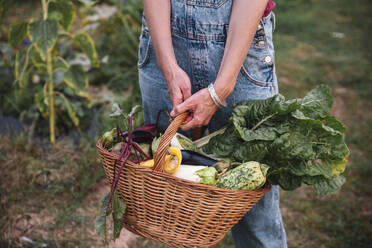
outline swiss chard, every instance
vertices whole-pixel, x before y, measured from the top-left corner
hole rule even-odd
[[[334,117],[328,114],[332,106],[333,100],[328,87],[324,85],[320,85],[308,93],[305,97],[286,101],[284,97],[279,95],[263,100],[243,101],[235,105],[228,125],[225,132],[214,137],[202,148],[204,152],[220,157],[228,157],[239,162],[256,161],[270,165],[268,176],[268,181],[273,184],[279,184],[284,190],[293,190],[303,183],[314,186],[317,192],[321,194],[333,193],[338,191],[346,180],[340,174],[344,171],[349,151],[344,141],[345,126]]]

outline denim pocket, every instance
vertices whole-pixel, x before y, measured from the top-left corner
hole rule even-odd
[[[266,87],[273,86],[274,82],[274,62],[273,51],[271,51],[272,45],[272,41],[271,36],[268,32],[272,32],[272,28],[267,28],[272,24],[271,20],[265,23],[261,20],[259,26],[257,30],[250,49],[247,56],[244,61],[241,69],[241,73],[249,80],[256,85]]]
[[[203,7],[218,8],[224,4],[224,3],[228,1],[229,0],[183,0],[186,4],[190,5]]]
[[[148,61],[149,60],[150,46],[150,41],[151,39],[148,31],[143,31],[140,37],[138,52],[138,62],[137,64],[138,68],[142,68]]]

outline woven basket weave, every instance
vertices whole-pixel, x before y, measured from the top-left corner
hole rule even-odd
[[[170,142],[187,114],[181,114],[175,118],[165,132],[155,155],[155,166],[151,169],[128,161],[124,167],[119,180],[117,188],[118,193],[125,200],[127,207],[123,221],[125,227],[132,232],[163,243],[173,247],[213,247],[221,240],[229,229],[235,224],[261,199],[264,194],[270,190],[270,185],[254,191],[223,189],[182,179],[163,173],[163,164]],[[99,141],[96,146],[107,177],[111,185],[114,179],[114,164],[119,155],[106,151]],[[120,166],[116,166],[117,173]]]

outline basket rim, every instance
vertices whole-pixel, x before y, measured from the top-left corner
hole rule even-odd
[[[250,193],[248,194],[257,193],[266,193],[271,190],[271,185],[267,181],[261,188],[254,190],[236,190],[220,188],[215,186],[203,184],[195,182],[185,179],[176,177],[172,175],[165,173],[154,171],[150,168],[142,166],[131,161],[127,160],[126,165],[136,170],[143,172],[149,172],[151,173],[173,181],[177,181],[183,184],[200,187],[200,189],[217,191],[223,193]],[[96,144],[96,147],[99,153],[109,156],[116,160],[120,157],[116,154],[105,149],[99,139]]]

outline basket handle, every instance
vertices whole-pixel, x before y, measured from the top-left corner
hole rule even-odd
[[[189,113],[185,112],[175,117],[173,121],[170,124],[164,133],[162,137],[156,153],[154,157],[154,164],[153,171],[162,172],[163,172],[163,164],[170,144],[172,139],[176,133],[180,126],[185,120]]]

